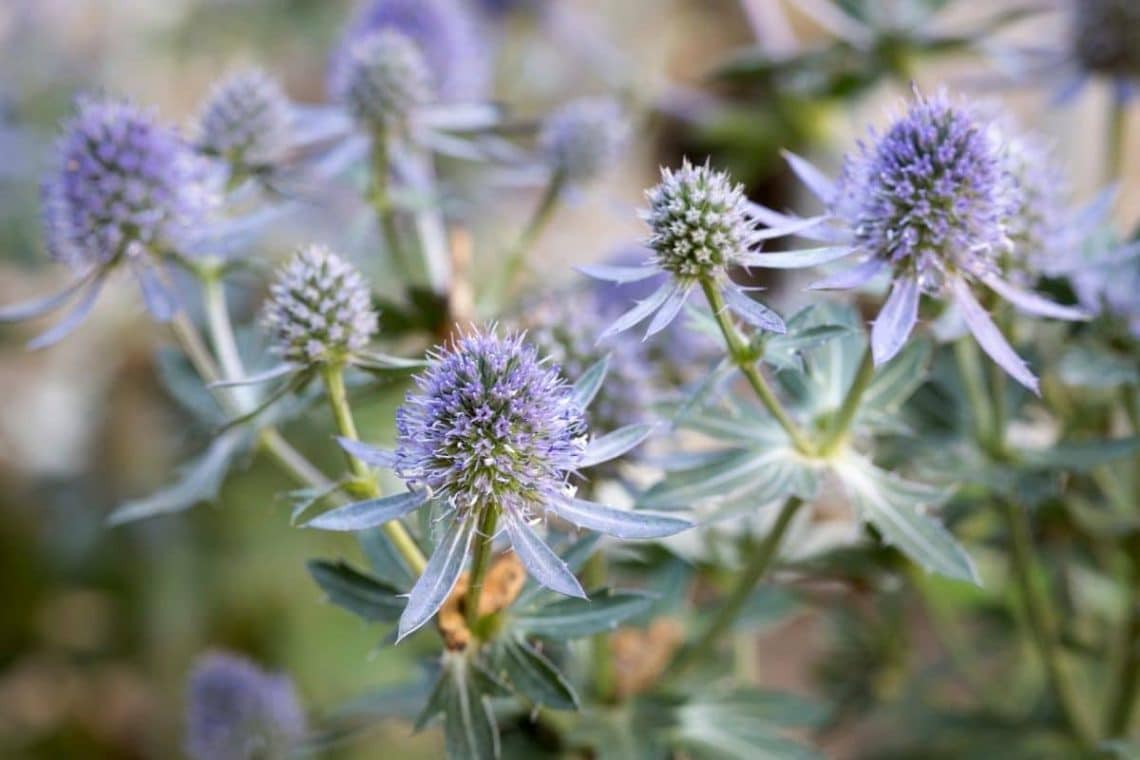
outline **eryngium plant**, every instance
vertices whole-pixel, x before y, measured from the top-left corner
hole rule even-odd
[[[289,102],[280,84],[263,70],[253,69],[235,72],[215,85],[202,105],[197,119],[198,147],[203,153],[225,160],[236,173],[264,171],[279,164],[286,156],[292,140],[292,114]]]

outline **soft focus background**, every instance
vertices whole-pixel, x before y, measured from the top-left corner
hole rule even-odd
[[[21,346],[35,325],[0,331],[0,758],[167,758],[180,756],[184,679],[192,658],[208,648],[234,649],[294,676],[311,713],[410,674],[414,651],[379,646],[382,633],[324,602],[303,566],[307,557],[357,554],[352,538],[290,528],[279,473],[260,461],[228,482],[219,502],[176,516],[109,530],[103,520],[116,503],[160,486],[185,454],[194,423],[162,390],[152,352],[162,336],[132,297],[103,298],[91,322],[52,351],[28,355]],[[642,234],[632,210],[660,164],[711,155],[772,206],[796,203],[777,155],[780,144],[804,150],[831,168],[867,121],[878,121],[906,89],[902,82],[878,85],[845,102],[773,97],[728,104],[703,76],[733,49],[756,42],[789,51],[828,32],[773,0],[754,1],[751,18],[734,0],[559,0],[518,3],[484,1],[487,33],[497,39],[499,97],[524,114],[538,114],[567,96],[617,90],[650,112],[622,165],[560,213],[540,250],[552,279],[574,277],[568,263],[599,259]],[[321,101],[328,51],[350,9],[346,0],[4,0],[0,16],[0,302],[47,292],[66,275],[46,262],[39,240],[37,181],[57,126],[79,90],[102,90],[154,104],[165,118],[184,124],[214,79],[234,68],[254,63],[280,76],[294,100]],[[983,60],[955,59],[914,68],[921,86],[987,87],[1056,139],[1076,178],[1076,197],[1088,197],[1103,172],[1089,135],[1104,135],[1105,91],[1088,88],[1074,108],[1049,110],[1048,92],[997,88]],[[767,682],[813,691],[818,655],[833,634],[807,613],[778,625],[756,648],[757,670]],[[527,193],[491,197],[476,229],[477,256],[510,240],[533,202]],[[378,757],[375,746],[400,757],[439,756],[442,744],[434,733],[411,737],[409,727],[391,723],[383,740],[334,748],[328,757]],[[316,461],[337,464],[324,415],[315,414],[287,431]],[[318,227],[282,230],[264,254],[279,259],[297,243],[323,237]],[[861,731],[890,730],[882,726],[837,732],[824,747],[836,756],[858,756]],[[363,428],[384,439],[393,410],[378,400],[360,411]],[[1122,223],[1140,218],[1140,182],[1132,181],[1117,209]],[[1056,31],[1047,20],[1020,26],[1015,35],[1040,42]],[[1137,178],[1140,152],[1134,138],[1126,150],[1127,177]],[[938,22],[967,22],[979,4],[968,2]]]

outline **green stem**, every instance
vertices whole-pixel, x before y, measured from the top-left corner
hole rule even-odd
[[[348,399],[341,365],[332,364],[324,366],[321,373],[336,426],[341,436],[354,440],[359,440]],[[409,567],[417,575],[421,574],[426,566],[426,559],[402,523],[397,520],[390,520],[381,527]],[[345,451],[346,460],[356,480],[356,485],[366,500],[378,498],[383,494],[378,481],[367,465]]]
[[[412,282],[415,278],[415,270],[402,244],[390,192],[391,156],[391,137],[386,131],[379,131],[373,134],[371,156],[371,182],[370,199],[375,211],[385,247],[406,282]]]
[[[1070,733],[1085,749],[1092,746],[1093,738],[1089,729],[1084,723],[1077,707],[1078,701],[1075,690],[1061,662],[1057,622],[1053,615],[1046,595],[1036,577],[1039,570],[1033,550],[1031,531],[1025,510],[1010,500],[1004,498],[1001,503],[1003,517],[1010,535],[1011,554],[1010,560],[1016,588],[1024,611],[1029,634],[1045,669],[1047,682],[1057,701]]]
[[[610,639],[607,631],[591,636],[591,663],[594,689],[597,696],[603,703],[612,701],[615,689],[615,676],[613,660],[609,645]],[[608,565],[605,553],[598,551],[593,554],[587,562],[583,574],[587,589],[591,591],[604,585],[608,575]]]
[[[483,511],[477,530],[473,560],[469,578],[468,588],[464,602],[465,616],[469,630],[476,632],[479,618],[478,609],[485,578],[493,552],[492,546],[500,508],[495,505],[487,505]]]
[[[1116,183],[1121,177],[1123,167],[1128,108],[1126,103],[1120,99],[1114,97],[1108,117],[1108,132],[1107,136],[1104,172],[1106,185]]]
[[[1129,544],[1126,559],[1129,569],[1126,582],[1126,610],[1124,622],[1120,630],[1118,648],[1120,659],[1117,680],[1110,691],[1105,721],[1106,738],[1117,738],[1126,734],[1140,689],[1140,540],[1133,539]]]
[[[676,677],[693,665],[697,657],[710,651],[717,641],[732,625],[751,596],[756,585],[764,575],[777,555],[779,547],[797,512],[804,503],[794,496],[783,505],[770,532],[755,550],[748,563],[739,574],[731,591],[700,636],[691,645],[684,647],[667,672],[666,677]]]
[[[503,289],[504,294],[510,294],[518,287],[520,279],[526,270],[527,256],[553,217],[566,182],[565,171],[555,171],[551,176],[535,209],[520,235],[507,254],[504,266]]]
[[[828,434],[819,448],[820,456],[832,455],[845,439],[859,409],[862,398],[874,378],[875,368],[871,347],[869,343],[864,352],[856,373]]]
[[[954,348],[955,357],[959,372],[967,397],[976,440],[985,448],[989,447],[993,435],[994,425],[991,415],[991,407],[987,400],[978,348],[971,337],[967,336],[955,341]]]
[[[753,353],[732,322],[722,295],[711,279],[701,279],[700,284],[724,338],[731,358],[738,366],[761,402],[787,434],[797,450],[805,454],[811,454],[814,450],[811,443],[787,413],[758,369]]]

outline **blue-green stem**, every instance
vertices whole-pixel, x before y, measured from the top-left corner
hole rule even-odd
[[[391,133],[387,130],[381,129],[375,131],[372,137],[371,160],[371,185],[369,197],[374,209],[385,248],[406,283],[415,281],[417,273],[412,261],[402,243],[390,190],[391,180]]]
[[[1123,172],[1124,152],[1127,128],[1128,102],[1114,95],[1108,116],[1108,133],[1106,138],[1104,175],[1106,184],[1112,184],[1119,181]]]
[[[516,241],[507,254],[504,265],[503,284],[504,296],[510,294],[518,287],[526,269],[528,255],[553,217],[566,184],[566,175],[564,171],[558,170],[552,173],[533,213]]]
[[[486,575],[493,552],[493,542],[499,515],[499,507],[494,504],[487,504],[482,511],[475,538],[474,553],[468,586],[464,601],[465,618],[469,630],[476,632],[479,618],[479,605]]]
[[[615,691],[615,673],[612,653],[610,647],[610,637],[608,631],[592,635],[590,643],[592,679],[595,693],[600,701],[608,702],[613,699]],[[587,562],[583,574],[586,587],[591,590],[602,587],[606,582],[608,575],[608,561],[603,551],[596,551]]]
[[[322,368],[321,375],[337,429],[341,436],[355,441],[359,438],[348,399],[343,373],[343,364],[327,364]],[[384,531],[408,566],[417,575],[421,575],[426,565],[426,559],[402,523],[397,520],[391,520],[381,526]],[[378,498],[383,494],[378,480],[368,465],[345,451],[346,460],[355,479],[354,486],[366,500]]]
[[[797,450],[805,454],[814,454],[814,448],[797,424],[792,420],[759,370],[756,364],[756,357],[733,323],[722,295],[713,279],[705,278],[699,282],[724,338],[731,359],[735,362],[763,405],[787,434]]]
[[[863,397],[874,378],[875,369],[871,347],[869,343],[863,354],[854,378],[827,435],[819,446],[819,455],[826,457],[834,453],[845,440],[857,414]]]
[[[691,645],[685,646],[671,664],[666,674],[666,678],[674,678],[684,673],[703,654],[709,653],[723,634],[730,629],[750,598],[755,587],[763,577],[778,554],[779,548],[803,501],[793,496],[782,506],[774,524],[766,537],[752,552],[747,564],[736,577],[734,586],[703,631]]]

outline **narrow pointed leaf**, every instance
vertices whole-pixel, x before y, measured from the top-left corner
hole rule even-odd
[[[656,596],[638,591],[607,590],[593,593],[589,599],[561,598],[532,612],[517,615],[512,618],[512,627],[529,635],[548,637],[558,640],[578,638],[613,630],[624,621],[643,614],[652,607]]]
[[[329,601],[370,622],[396,622],[406,605],[398,589],[384,581],[361,572],[343,561],[311,560],[306,564],[310,574],[328,596]]]
[[[647,511],[618,509],[575,498],[568,498],[549,504],[548,509],[563,519],[577,526],[625,539],[652,539],[670,536],[694,526],[691,521],[671,515]]]
[[[36,350],[45,348],[55,344],[76,329],[89,315],[94,306],[106,280],[105,276],[100,275],[87,286],[71,309],[52,327],[27,343],[27,349]]]
[[[395,452],[382,449],[351,439],[341,436],[336,439],[341,448],[352,456],[370,466],[387,469],[393,469],[396,465],[396,457]]]
[[[396,370],[419,369],[429,365],[425,359],[405,358],[378,352],[356,352],[353,356],[352,365],[362,369],[382,371],[387,370]]]
[[[1082,308],[1074,306],[1063,306],[1032,292],[1023,290],[1012,285],[995,275],[990,275],[983,278],[984,282],[1001,297],[1023,312],[1033,315],[1057,319],[1073,321],[1088,321],[1092,316]]]
[[[655,426],[647,424],[639,424],[627,426],[590,441],[578,464],[578,468],[585,468],[616,459],[630,451],[644,441],[651,433]]]
[[[795,269],[811,267],[831,262],[844,257],[853,253],[854,249],[848,246],[827,246],[823,247],[767,253],[751,253],[741,257],[740,262],[746,266],[753,266],[774,269]]]
[[[305,523],[303,527],[334,531],[357,531],[377,527],[392,520],[397,519],[423,505],[427,500],[427,494],[421,491],[409,491],[350,504],[331,510]]]
[[[246,377],[227,380],[217,381],[209,384],[209,388],[221,388],[241,386],[260,384],[286,376],[299,370],[298,366],[288,363],[283,363],[272,368]]]
[[[577,267],[578,271],[592,278],[615,283],[628,283],[641,281],[657,275],[662,275],[661,270],[653,266],[633,267],[606,265],[587,265]]]
[[[43,315],[58,308],[86,286],[95,277],[99,270],[92,270],[54,294],[19,303],[4,306],[0,306],[0,322],[16,322],[32,319]]]
[[[454,587],[462,571],[474,532],[472,523],[468,520],[453,519],[452,524],[434,551],[424,571],[412,589],[405,609],[400,619],[397,642],[428,622],[436,613]]]
[[[586,371],[575,383],[572,389],[572,401],[581,409],[586,409],[596,396],[602,386],[608,371],[610,357],[608,355],[591,366]]]
[[[796,175],[820,201],[828,205],[835,198],[836,190],[835,183],[813,164],[807,160],[790,151],[785,150],[781,153]]]
[[[818,280],[809,285],[809,290],[845,290],[857,288],[867,283],[887,268],[887,263],[880,257],[870,257],[854,266]]]
[[[871,343],[873,360],[876,366],[884,364],[896,356],[912,332],[917,321],[919,297],[920,293],[917,280],[913,277],[906,277],[895,281],[889,295],[874,322],[871,332]]]
[[[954,300],[959,307],[967,326],[985,352],[1012,377],[1035,394],[1039,395],[1039,385],[1037,377],[1030,371],[1027,365],[1010,345],[981,305],[976,300],[970,290],[969,284],[960,278],[952,278],[949,283]]]
[[[829,218],[825,215],[803,218],[780,225],[769,226],[750,235],[751,240],[755,242],[794,235],[801,232],[806,231],[821,225]]]
[[[675,292],[678,286],[672,282],[665,282],[655,292],[622,315],[601,334],[598,339],[599,342],[610,336],[628,329],[648,318],[652,313],[663,305]]]
[[[565,678],[549,660],[523,639],[508,638],[498,641],[492,656],[497,671],[505,675],[518,692],[536,704],[557,710],[577,710],[579,706],[577,694]]]
[[[751,298],[735,286],[730,285],[722,291],[729,308],[752,326],[779,334],[786,333],[786,325],[780,316],[766,306]]]
[[[661,307],[657,311],[646,330],[645,337],[647,339],[660,332],[671,324],[684,306],[691,292],[688,287],[677,287],[672,292]]]
[[[541,585],[559,593],[574,597],[585,598],[585,593],[577,579],[563,560],[551,549],[541,539],[524,520],[511,514],[504,514],[508,534],[513,548],[531,576]]]

